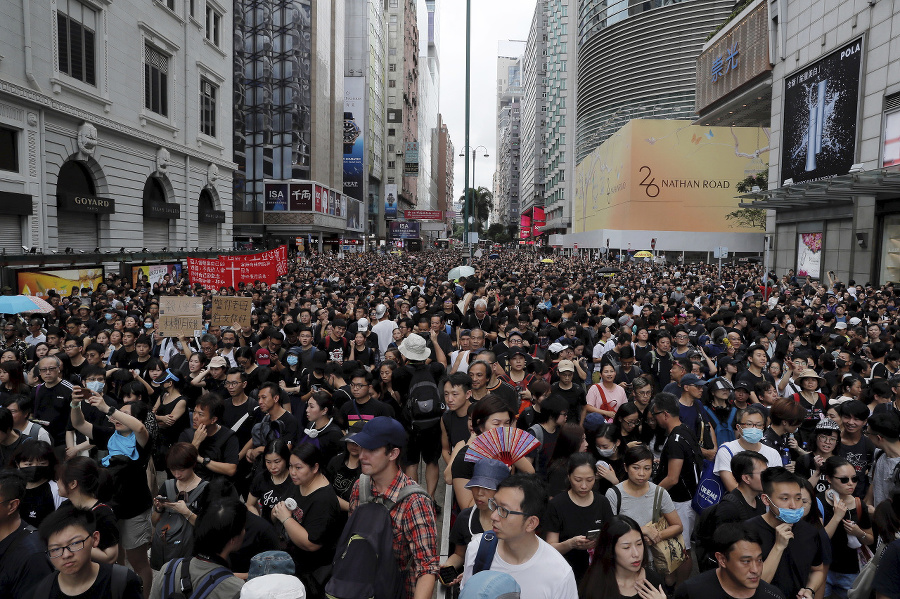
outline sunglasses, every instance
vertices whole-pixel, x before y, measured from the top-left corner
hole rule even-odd
[[[848,477],[834,477],[835,479],[836,480],[843,484],[846,484],[850,482],[857,483],[859,480],[859,476],[855,475],[854,476]]]

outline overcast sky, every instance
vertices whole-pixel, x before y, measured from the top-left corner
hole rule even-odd
[[[498,42],[502,40],[527,40],[536,0],[472,0],[472,36],[470,142],[471,147],[485,146],[490,157],[485,159],[481,150],[476,160],[474,185],[492,189],[492,179],[496,163],[496,87]],[[465,0],[439,0],[438,5],[440,24],[439,52],[441,71],[440,110],[446,123],[457,154],[454,166],[454,199],[460,198],[464,190],[464,159],[458,155],[463,152],[465,137]]]

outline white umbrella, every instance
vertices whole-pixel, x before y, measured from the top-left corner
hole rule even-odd
[[[463,277],[471,276],[475,274],[475,270],[472,266],[463,265],[457,267],[450,270],[448,274],[448,280],[456,281]]]

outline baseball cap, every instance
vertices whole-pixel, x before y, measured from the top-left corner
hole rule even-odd
[[[699,377],[691,373],[689,373],[684,375],[681,379],[680,384],[681,387],[689,386],[704,386],[705,382]]]
[[[504,572],[486,570],[473,575],[466,584],[460,595],[460,599],[519,599],[521,595],[521,587],[511,575]]]
[[[228,364],[224,357],[220,356],[214,356],[209,363],[209,367],[214,368],[227,368]]]
[[[734,389],[734,387],[728,379],[721,377],[717,377],[708,383],[708,387],[711,391],[726,390],[730,391]]]
[[[364,318],[360,318],[357,322],[357,331],[366,333],[369,329],[369,323],[368,319]]]
[[[522,356],[527,358],[531,356],[528,353],[524,348],[520,347],[513,347],[507,352],[506,356],[507,360],[509,360],[516,356]]]
[[[750,383],[745,380],[737,380],[733,383],[734,389],[741,389],[745,390],[749,392],[751,390]]]
[[[835,324],[834,328],[837,330],[843,330],[847,329],[847,323],[845,322],[839,322]]]
[[[862,321],[859,317],[854,317],[849,320],[849,325],[852,326],[858,326]]]
[[[548,351],[552,353],[559,353],[563,351],[567,346],[557,342],[554,342],[549,346]]]
[[[605,326],[607,327],[611,326],[615,324],[615,320],[611,318],[607,317],[601,320],[601,326]]]
[[[381,319],[385,316],[387,310],[387,306],[384,304],[380,304],[376,307],[375,312],[375,317],[380,320]]]
[[[269,351],[265,348],[261,348],[256,351],[255,355],[256,363],[262,366],[267,366],[271,364],[271,357]]]
[[[260,552],[251,558],[248,576],[248,580],[263,576],[276,574],[293,576],[295,573],[295,565],[292,557],[287,552],[276,550]]]
[[[571,372],[575,372],[574,363],[570,360],[561,360],[558,364],[557,368],[557,372],[564,372],[566,371]]]
[[[399,447],[404,447],[407,443],[407,434],[403,426],[398,421],[386,416],[378,416],[368,421],[363,430],[352,437],[349,441],[358,445],[364,449],[373,450],[383,447],[389,444]]]

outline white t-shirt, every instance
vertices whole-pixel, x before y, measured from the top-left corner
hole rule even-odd
[[[732,472],[730,466],[733,455],[746,451],[740,444],[739,439],[722,444],[719,448],[716,454],[714,465],[714,471],[717,475],[722,471]],[[767,459],[769,467],[775,467],[783,465],[781,456],[777,450],[761,443],[758,452]],[[731,453],[723,448],[728,447],[731,451]]]
[[[510,564],[501,559],[499,550],[495,554],[489,570],[510,574],[521,587],[521,599],[578,599],[577,586],[572,568],[559,552],[543,540],[538,537],[539,548],[527,562],[517,565]],[[471,576],[475,559],[482,536],[482,534],[474,535],[467,548],[462,583],[463,589]]]
[[[48,432],[42,427],[36,423],[30,422],[21,431],[23,436],[30,437],[36,426],[37,430],[37,439],[40,441],[44,441],[52,446],[53,444],[52,440]]]
[[[469,365],[469,350],[458,350],[451,352],[448,363],[448,364],[451,369],[456,362],[457,358],[461,352],[465,354],[461,360],[456,371],[462,373],[467,373]]]
[[[373,333],[377,335],[379,346],[380,355],[383,356],[388,347],[393,340],[392,333],[398,326],[396,322],[389,320],[385,320],[377,322],[371,329]]]

